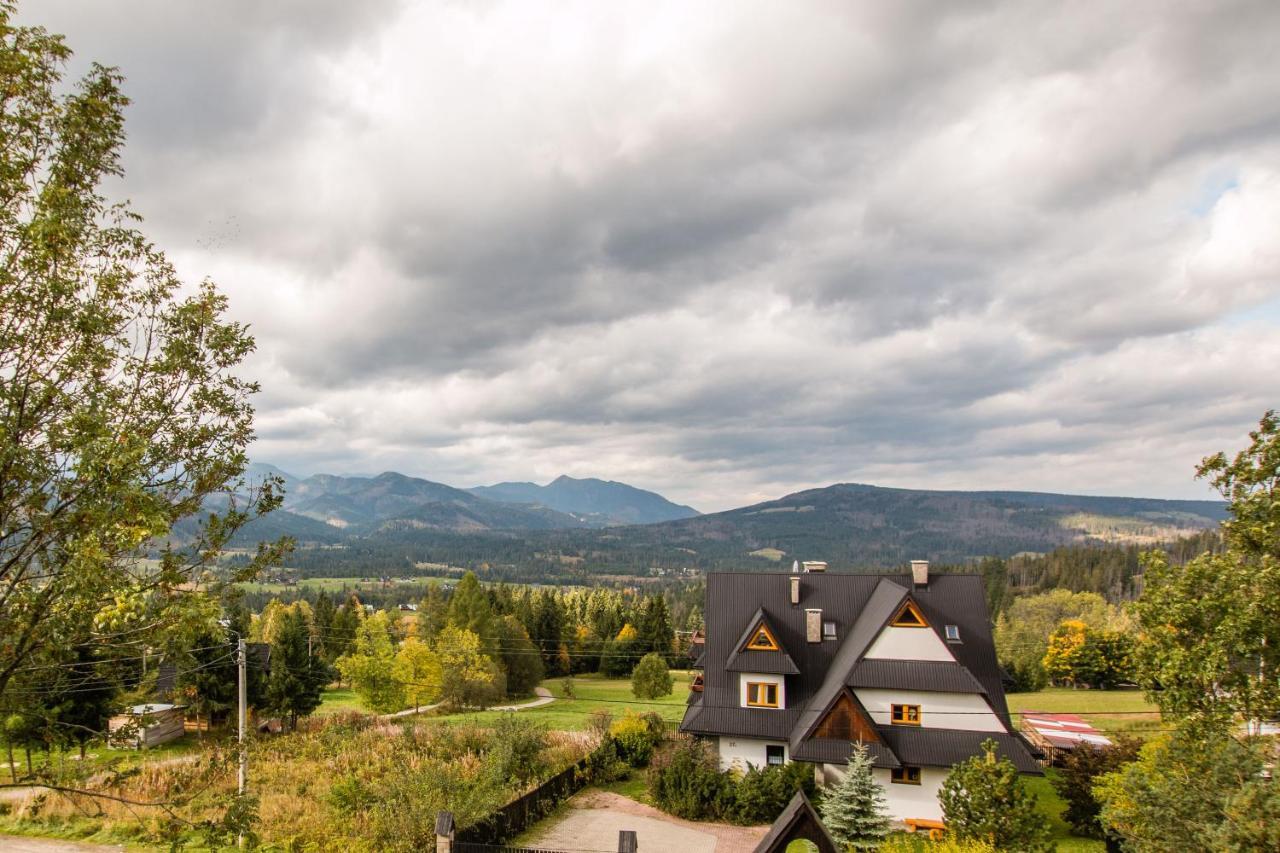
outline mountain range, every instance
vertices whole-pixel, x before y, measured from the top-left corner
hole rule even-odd
[[[545,486],[511,482],[465,490],[388,471],[375,477],[344,477],[322,474],[300,479],[266,465],[254,465],[250,478],[272,473],[285,481],[284,508],[242,530],[242,542],[290,533],[302,544],[347,544],[347,549],[323,549],[312,556],[329,570],[345,559],[389,571],[419,562],[507,566],[531,575],[646,573],[652,568],[765,568],[795,559],[817,559],[848,567],[891,566],[916,557],[959,564],[980,557],[1047,551],[1063,545],[1099,543],[1156,544],[1216,527],[1226,515],[1222,502],[1085,496],[1009,491],[928,491],[845,483],[797,492],[772,501],[703,516],[651,492],[617,482],[560,477]],[[298,551],[305,565],[307,548]]]
[[[545,486],[524,482],[508,482],[466,490],[393,472],[367,477],[318,474],[302,479],[271,465],[255,462],[248,471],[249,481],[260,481],[269,474],[283,481],[285,496],[282,510],[352,533],[367,534],[392,526],[471,532],[486,530],[537,530],[651,523],[697,516],[696,509],[675,504],[660,495],[619,482],[561,476]]]

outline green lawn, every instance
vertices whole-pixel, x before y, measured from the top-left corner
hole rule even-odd
[[[378,578],[344,577],[335,578],[301,578],[296,585],[291,586],[280,583],[246,582],[238,585],[243,591],[254,593],[280,594],[290,590],[297,591],[305,590],[315,592],[326,591],[331,594],[342,591],[344,587],[351,590],[391,588],[400,585],[422,585],[431,581],[431,578],[416,577],[412,578],[395,578],[385,585]]]
[[[364,713],[368,713],[363,707],[354,692],[351,688],[331,686],[324,691],[320,705],[313,714],[317,716],[352,711]]]
[[[1012,693],[1007,695],[1009,708],[1015,715],[1015,726],[1019,721],[1019,712],[1077,713],[1103,733],[1126,733],[1140,736],[1163,728],[1158,708],[1147,701],[1141,690],[1076,690],[1069,688],[1050,687],[1036,693]]]
[[[1072,834],[1069,825],[1060,817],[1066,804],[1058,795],[1051,782],[1052,776],[1056,771],[1049,767],[1045,776],[1035,777],[1023,777],[1028,790],[1036,794],[1038,810],[1044,816],[1052,831],[1052,839],[1061,853],[1093,853],[1106,850],[1103,841],[1078,837]]]
[[[521,716],[541,722],[552,730],[584,730],[587,726],[588,715],[596,709],[604,709],[617,718],[629,709],[638,713],[656,711],[673,726],[683,717],[688,695],[689,671],[672,671],[673,691],[671,695],[654,700],[637,700],[631,693],[630,679],[608,679],[595,674],[578,675],[573,678],[574,699],[566,698],[563,678],[548,679],[541,684],[558,698],[552,704],[520,711]],[[431,718],[443,722],[492,722],[501,712],[488,711],[436,716]],[[525,700],[510,700],[513,703]]]

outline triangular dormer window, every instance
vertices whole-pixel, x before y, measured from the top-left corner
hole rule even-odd
[[[911,599],[907,599],[889,624],[893,627],[926,628],[930,626],[917,606]]]
[[[748,650],[769,651],[778,651],[780,648],[776,640],[766,626],[762,624],[757,629],[744,648]]]

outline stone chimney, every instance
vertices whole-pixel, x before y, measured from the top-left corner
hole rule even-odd
[[[929,581],[929,562],[926,560],[912,560],[911,565],[913,584],[916,586],[926,586]]]
[[[820,643],[822,640],[822,609],[806,609],[806,641],[809,643]]]
[[[801,579],[798,574],[793,574],[789,576],[790,603],[794,606],[799,604],[800,598],[800,583]]]
[[[827,563],[822,561],[804,561],[803,565],[805,573],[821,573],[826,571]]]

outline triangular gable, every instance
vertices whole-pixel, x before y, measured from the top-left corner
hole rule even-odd
[[[929,622],[912,599],[908,597],[890,622],[891,627],[930,628]]]
[[[879,743],[883,742],[869,715],[851,690],[844,690],[826,710],[813,727],[807,737],[866,743]]]
[[[724,667],[729,672],[753,672],[792,675],[799,674],[799,669],[778,638],[778,634],[764,612],[760,607],[747,624]],[[753,645],[761,636],[766,640],[766,644]]]
[[[898,625],[901,614],[914,612],[922,618],[918,607],[907,607],[913,603],[908,599],[885,624],[863,655],[863,659],[880,659],[947,662],[958,663],[953,651],[926,622],[925,625]]]

